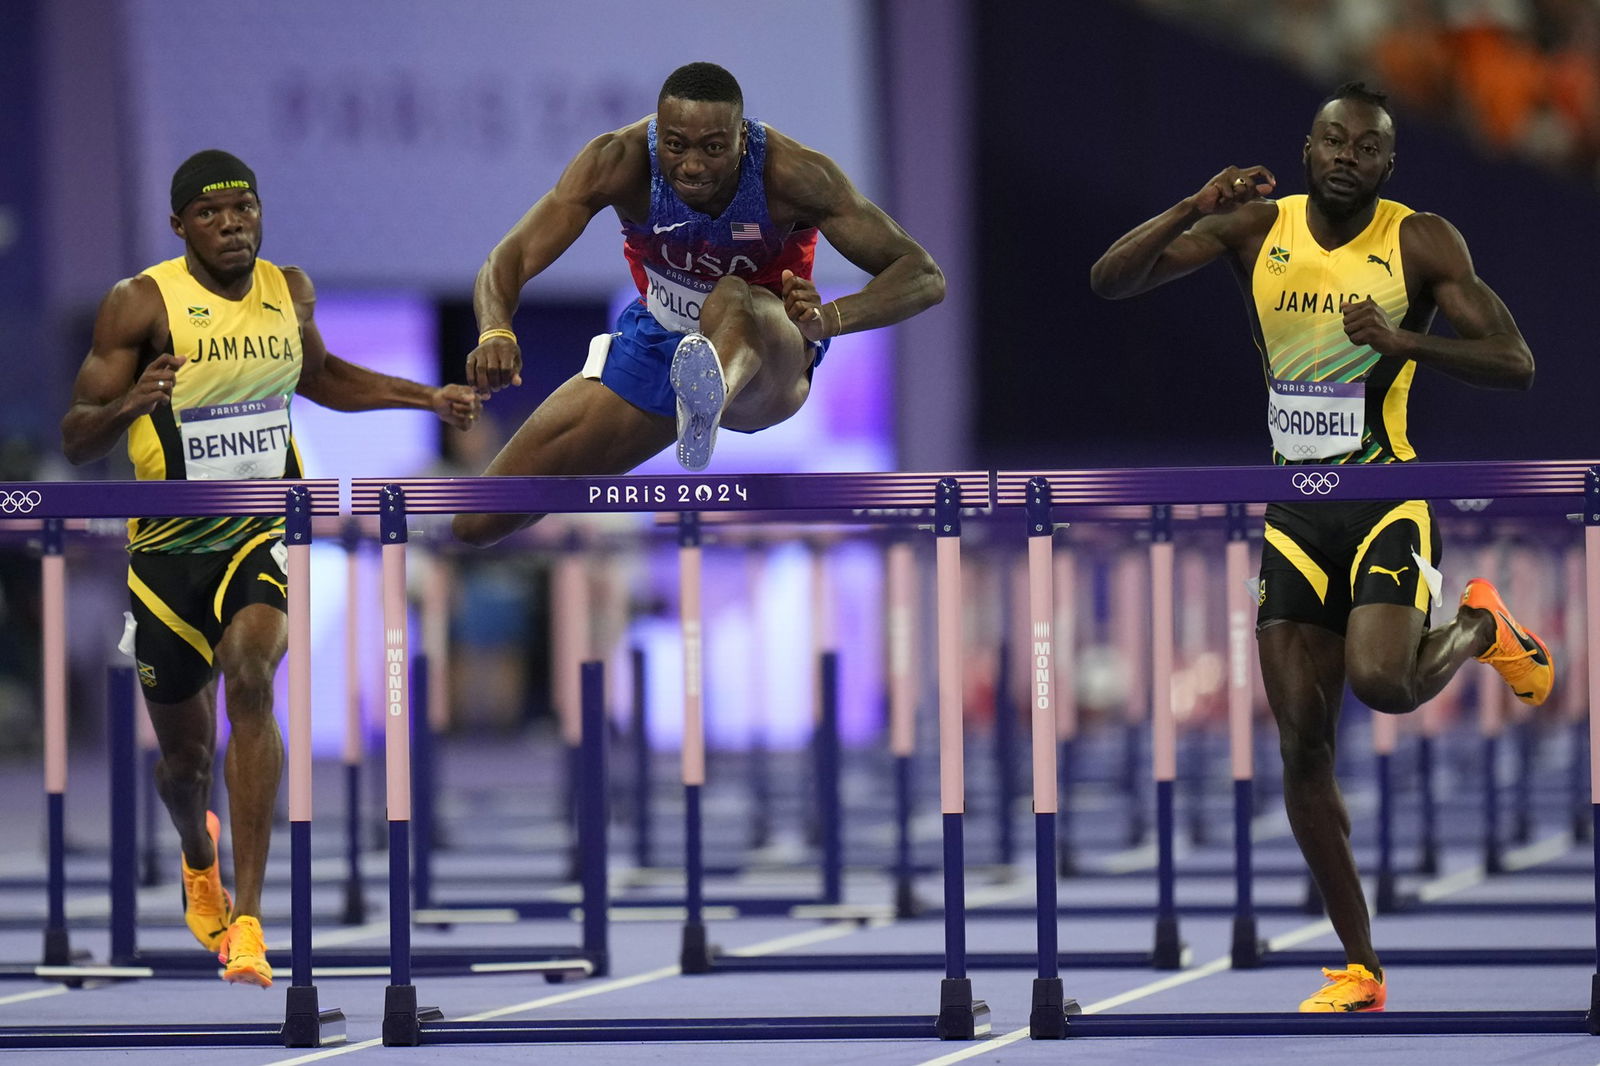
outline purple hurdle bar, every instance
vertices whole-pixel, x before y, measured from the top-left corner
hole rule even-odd
[[[1460,498],[1496,497],[1488,506],[1500,513],[1562,518],[1581,510],[1586,527],[1586,582],[1588,598],[1589,683],[1591,706],[1600,700],[1600,657],[1593,654],[1600,631],[1600,470],[1591,461],[1461,464],[1391,464],[1383,466],[1195,468],[999,473],[994,484],[996,508],[1027,504],[1035,478],[1049,483],[1056,515],[1134,519],[1137,507],[1154,506],[1156,541],[1153,563],[1172,504],[1235,505],[1242,501],[1271,502],[1313,499]],[[1431,1034],[1560,1032],[1600,1034],[1600,954],[1584,953],[1595,962],[1588,1011],[1484,1011],[1392,1012],[1337,1019],[1289,1014],[1207,1014],[1079,1015],[1066,1017],[1067,1036],[1247,1035],[1251,1034],[1326,1035],[1334,1031]],[[1151,606],[1157,614],[1156,699],[1158,790],[1164,742],[1159,731],[1168,684],[1162,674],[1161,632],[1170,632],[1170,614],[1163,615],[1162,587],[1170,588],[1157,567]],[[1600,820],[1600,721],[1591,714],[1592,818]],[[1424,959],[1421,952],[1387,951],[1390,962],[1452,961],[1444,958]],[[1595,843],[1597,895],[1600,899],[1600,841]],[[1281,952],[1272,959],[1277,964],[1301,953]],[[1600,907],[1596,910],[1597,953],[1600,949]],[[1469,951],[1453,961],[1473,962]]]
[[[265,481],[44,483],[0,484],[0,494],[14,494],[30,503],[24,514],[47,521],[44,579],[46,628],[45,655],[47,703],[46,721],[47,783],[59,795],[65,789],[65,660],[50,627],[64,621],[65,580],[59,552],[60,518],[192,515],[286,515],[287,527],[291,677],[309,677],[309,643],[295,638],[309,633],[308,566],[306,555],[313,513],[332,514],[338,506],[337,481]],[[310,970],[309,781],[309,685],[291,683],[289,757],[292,846],[292,972],[284,1022],[206,1026],[152,1023],[110,1026],[82,1025],[0,1027],[0,1048],[61,1047],[287,1046],[313,1047],[344,1040],[343,1012],[320,1009]],[[135,954],[107,967],[62,965],[37,967],[37,976],[60,979],[176,976],[158,970],[152,958]],[[120,857],[124,882],[136,876],[136,855],[127,849]],[[114,918],[112,943],[132,943],[132,929],[118,929]],[[196,975],[217,969],[214,962],[183,967]],[[133,732],[131,721],[124,721],[123,736],[131,747]],[[50,844],[53,857],[62,846],[58,835]],[[204,953],[188,952],[188,962],[204,960]],[[124,705],[132,703],[130,688],[122,693]],[[52,810],[51,832],[61,829]],[[125,923],[133,921],[130,912],[120,916]]]

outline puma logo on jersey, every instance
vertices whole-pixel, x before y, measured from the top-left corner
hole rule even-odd
[[[1403,567],[1397,570],[1393,570],[1382,567],[1375,564],[1370,564],[1368,570],[1368,574],[1377,573],[1385,574],[1393,578],[1398,587],[1401,583],[1401,575],[1411,567]]]
[[[261,305],[264,309],[273,311],[281,316],[282,312],[280,308],[267,301],[263,300]]]
[[[287,587],[285,582],[280,582],[265,573],[257,573],[257,579],[268,583],[279,589],[282,594],[287,598]]]
[[[1387,273],[1392,277],[1392,269],[1389,260],[1381,258],[1373,254],[1369,254],[1366,261],[1369,263],[1375,263],[1384,267]],[[1391,250],[1390,257],[1392,259],[1393,253]]]

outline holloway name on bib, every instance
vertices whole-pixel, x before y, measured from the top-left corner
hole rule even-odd
[[[646,264],[644,269],[649,281],[648,294],[648,307],[652,315],[661,326],[674,332],[687,333],[699,331],[701,305],[712,287],[708,282],[703,289],[671,279]]]

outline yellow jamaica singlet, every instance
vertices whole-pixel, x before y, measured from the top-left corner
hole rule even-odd
[[[191,275],[183,256],[155,265],[142,273],[158,283],[170,328],[169,352],[188,360],[176,369],[170,407],[161,405],[129,426],[128,449],[138,479],[234,479],[300,477],[302,468],[291,432],[290,403],[300,376],[303,355],[300,326],[284,275],[278,266],[257,258],[250,291],[237,302],[207,290]],[[158,553],[214,552],[232,549],[256,536],[281,532],[283,519],[263,516],[132,519],[129,523],[130,551]]]
[[[1416,363],[1383,357],[1367,346],[1353,345],[1344,332],[1341,304],[1371,298],[1398,324],[1409,309],[1400,249],[1400,224],[1413,210],[1392,201],[1378,199],[1374,218],[1360,235],[1336,249],[1324,249],[1311,234],[1306,219],[1308,197],[1299,194],[1279,199],[1277,218],[1263,242],[1250,279],[1269,391],[1268,423],[1274,447],[1273,462],[1371,463],[1409,460],[1416,456],[1406,436],[1408,395]]]

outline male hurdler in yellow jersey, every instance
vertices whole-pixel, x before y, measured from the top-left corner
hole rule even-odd
[[[1416,366],[1412,360],[1386,359],[1369,346],[1355,344],[1344,331],[1344,305],[1372,300],[1392,322],[1403,322],[1409,310],[1399,229],[1412,210],[1390,200],[1377,200],[1371,222],[1351,241],[1331,249],[1321,246],[1308,225],[1309,196],[1297,195],[1278,199],[1276,216],[1262,243],[1249,279],[1268,385],[1267,423],[1276,462],[1383,462],[1415,458],[1406,433],[1406,407]]]
[[[248,292],[239,300],[220,299],[191,274],[185,257],[177,257],[143,271],[159,288],[169,330],[168,353],[185,358],[174,374],[169,402],[136,419],[128,430],[128,452],[138,479],[233,479],[295,477],[303,473],[291,434],[290,406],[300,377],[302,361],[299,321],[283,270],[257,257]],[[259,516],[248,518],[131,519],[129,551],[163,553],[229,550],[265,532],[281,533],[282,520]]]
[[[74,464],[101,458],[124,436],[139,479],[251,479],[301,476],[290,415],[296,395],[346,411],[407,407],[433,410],[443,420],[464,430],[481,409],[477,395],[462,385],[431,387],[373,373],[328,353],[315,323],[315,292],[304,271],[260,260],[261,212],[254,173],[233,155],[211,149],[192,156],[173,174],[170,223],[185,252],[113,287],[98,312],[92,347],[79,372],[71,407],[62,422],[63,451]],[[199,943],[219,956],[225,981],[266,986],[273,981],[259,920],[261,885],[283,752],[272,710],[272,681],[287,644],[281,520],[258,517],[136,519],[129,524],[131,636],[123,645],[134,657],[160,749],[157,786],[180,836],[186,921]],[[233,895],[223,887],[216,853],[221,821],[205,809],[213,775],[217,675],[223,676],[232,735],[226,760],[235,875]]]
[[[1406,409],[1419,366],[1486,388],[1524,389],[1533,381],[1533,357],[1504,304],[1475,273],[1464,240],[1447,221],[1378,196],[1395,170],[1395,128],[1384,94],[1352,82],[1337,89],[1318,109],[1302,152],[1307,194],[1268,199],[1278,181],[1265,166],[1228,166],[1195,193],[1119,238],[1094,266],[1091,285],[1108,299],[1136,295],[1223,258],[1241,281],[1267,384],[1267,427],[1276,463],[1329,465],[1413,460]],[[1526,703],[1543,702],[1554,676],[1547,647],[1512,618],[1490,583],[1474,579],[1448,623],[1429,629],[1429,608],[1440,599],[1437,533],[1426,501],[1348,502],[1337,500],[1332,473],[1311,473],[1328,496],[1301,504],[1268,506],[1259,590],[1258,647],[1266,690],[1281,736],[1286,812],[1345,952],[1345,968],[1324,970],[1327,984],[1300,1004],[1303,1011],[1352,1012],[1384,1009],[1388,981],[1371,942],[1369,917],[1349,843],[1349,819],[1333,771],[1333,737],[1346,683],[1370,708],[1405,714],[1436,694],[1469,656],[1490,662]],[[1428,333],[1436,311],[1454,327],[1454,339]]]

